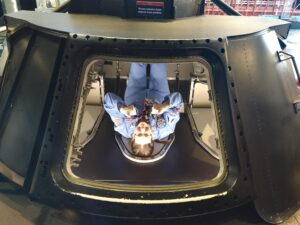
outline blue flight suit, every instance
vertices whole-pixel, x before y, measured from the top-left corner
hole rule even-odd
[[[149,86],[147,89],[146,64],[132,63],[131,65],[127,87],[125,93],[124,101],[118,96],[112,93],[106,93],[104,100],[104,108],[110,116],[115,125],[114,129],[126,138],[131,138],[138,121],[140,115],[143,111],[146,98],[154,103],[161,103],[165,101],[169,102],[169,109],[161,115],[153,115],[149,117],[150,124],[152,131],[152,140],[159,140],[167,136],[175,131],[175,127],[180,118],[180,113],[179,111],[183,102],[181,94],[177,92],[170,94],[167,78],[166,69],[166,64],[151,64]],[[132,116],[129,118],[122,114],[119,109],[123,106],[128,106],[133,104],[137,110],[137,116]]]

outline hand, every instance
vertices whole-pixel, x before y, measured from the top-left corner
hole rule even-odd
[[[128,106],[125,106],[120,108],[120,112],[126,116],[127,117],[129,117],[137,115],[137,113],[136,108],[132,105]]]
[[[151,114],[157,115],[161,115],[162,114],[169,108],[169,104],[166,102],[162,104],[153,104]]]

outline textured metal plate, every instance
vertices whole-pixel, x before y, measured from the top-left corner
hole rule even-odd
[[[161,40],[187,40],[224,37],[244,35],[258,32],[269,28],[273,28],[279,31],[280,35],[286,37],[289,29],[290,24],[286,21],[257,17],[212,16],[193,17],[189,18],[156,22],[150,21],[126,20],[115,17],[98,15],[87,15],[56,13],[49,13],[26,11],[22,11],[12,14],[8,14],[6,17],[7,20],[14,19],[22,20],[36,26],[52,30],[70,33],[93,35],[101,37],[121,38],[130,39]],[[14,30],[15,27],[9,25],[8,30]],[[19,26],[21,22],[19,21],[14,26]]]
[[[289,217],[296,209],[297,203],[300,199],[300,182],[299,178],[300,158],[300,135],[299,131],[300,125],[300,116],[294,112],[294,102],[299,100],[299,91],[296,85],[295,78],[288,61],[279,61],[277,53],[280,49],[275,32],[270,32],[263,35],[257,36],[250,36],[238,40],[234,39],[229,41],[229,59],[233,77],[232,84],[232,88],[236,94],[236,104],[239,110],[241,120],[243,129],[241,130],[239,135],[245,138],[245,143],[244,150],[248,152],[249,156],[256,196],[255,204],[260,215],[267,221],[273,223],[278,223]]]

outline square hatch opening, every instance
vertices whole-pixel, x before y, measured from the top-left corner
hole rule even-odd
[[[69,143],[65,161],[64,173],[71,181],[95,187],[100,187],[110,185],[133,187],[155,188],[156,187],[167,188],[171,186],[181,186],[198,184],[206,187],[217,185],[225,175],[223,151],[219,133],[219,120],[216,114],[216,106],[213,83],[213,76],[211,67],[204,59],[197,57],[190,59],[168,59],[160,61],[154,60],[143,60],[111,59],[104,57],[95,57],[86,61],[83,67],[80,88],[76,105],[76,115],[73,120],[72,137]],[[116,139],[116,134],[112,120],[103,107],[105,93],[111,92],[123,98],[127,85],[132,63],[143,63],[147,64],[162,63],[166,65],[166,70],[170,92],[180,92],[183,98],[183,105],[180,110],[180,119],[176,126],[174,134],[174,139],[165,155],[160,159],[152,163],[145,164],[131,161],[122,154],[121,148]]]

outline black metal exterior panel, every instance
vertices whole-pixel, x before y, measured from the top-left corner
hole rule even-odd
[[[7,97],[14,100],[24,99],[23,105],[33,105],[26,111],[5,111],[9,118],[18,114],[23,118],[18,125],[12,124],[10,129],[14,128],[14,138],[24,136],[24,130],[19,129],[22,124],[24,128],[28,120],[38,134],[34,144],[34,150],[28,150],[27,160],[32,166],[26,178],[26,190],[34,199],[51,204],[56,207],[65,207],[105,216],[150,218],[167,217],[181,217],[199,214],[205,214],[237,206],[254,199],[254,189],[256,193],[256,205],[263,218],[271,222],[278,222],[290,215],[299,197],[297,180],[299,167],[299,153],[296,149],[299,145],[299,114],[295,113],[293,103],[298,96],[296,85],[292,76],[291,63],[279,62],[275,51],[280,50],[275,32],[269,32],[270,23],[263,23],[272,20],[242,17],[204,17],[156,23],[152,22],[123,20],[111,17],[22,12],[6,17],[11,36],[18,35],[26,25],[36,36],[36,30],[46,33],[31,39],[30,47],[26,52],[26,57],[40,52],[38,64],[34,56],[21,61],[20,77]],[[185,59],[200,56],[212,67],[212,82],[220,131],[220,139],[224,149],[224,161],[226,172],[224,179],[214,186],[206,187],[197,186],[180,188],[169,186],[165,189],[147,190],[121,185],[101,188],[93,186],[79,184],[67,178],[63,164],[78,100],[84,62],[90,58],[104,56],[106,57],[145,60],[160,62],[165,59]],[[140,201],[179,200],[183,202],[140,204]],[[70,32],[65,45],[58,47],[59,38]],[[41,82],[46,81],[45,89],[52,88],[49,92],[40,87],[37,81]],[[288,23],[276,21],[274,26],[281,25],[289,27]],[[12,71],[14,66],[8,63],[5,71]],[[7,120],[1,120],[1,127],[5,130]],[[12,148],[14,156],[20,159],[19,152]],[[8,148],[19,143],[10,141]],[[50,81],[51,74],[59,76]],[[21,172],[25,168],[24,164],[18,168]],[[64,54],[57,59],[58,51]],[[225,36],[235,36],[227,41]],[[224,26],[229,22],[231,30]],[[212,22],[217,22],[215,27],[211,27]],[[42,122],[32,122],[42,118]],[[0,140],[7,143],[7,138]],[[32,97],[33,93],[41,95]],[[58,38],[50,37],[49,33]],[[31,79],[36,80],[31,85]],[[265,32],[256,33],[261,30]]]
[[[155,19],[170,19],[187,17],[194,16],[197,14],[199,0],[142,0],[144,1],[136,0],[88,0],[88,4],[86,0],[72,0],[70,4],[70,8],[69,13],[94,14],[115,16],[125,18],[132,18]],[[158,2],[160,4],[158,6],[154,3]],[[141,12],[145,9],[145,13]]]
[[[169,21],[158,22],[148,21],[126,20],[115,17],[96,15],[85,15],[58,13],[49,13],[25,11],[6,15],[7,26],[9,31],[13,32],[16,28],[28,23],[38,27],[45,28],[50,30],[68,33],[75,33],[108,38],[152,40],[191,40],[224,38],[230,36],[237,36],[255,33],[272,27],[273,30],[278,26],[284,26],[289,27],[291,23],[284,21],[258,17],[244,17],[224,16],[205,16],[188,18]]]
[[[123,0],[125,3],[126,8],[124,10],[125,18],[129,18],[150,19],[161,19],[159,20],[168,19],[174,19],[174,0],[145,0],[141,1],[137,0]],[[164,6],[156,6],[154,5],[158,2]],[[189,8],[189,4],[187,1],[186,8]],[[151,4],[150,6],[147,6],[147,2]],[[138,5],[140,2],[140,6]]]
[[[13,71],[9,67],[5,74],[5,78],[17,77],[10,92],[6,104],[1,105],[2,110],[1,120],[0,157],[1,161],[18,174],[25,177],[36,141],[36,139],[39,134],[39,128],[46,100],[55,62],[59,48],[59,39],[48,36],[37,32],[32,38],[26,52],[26,57],[22,58],[20,71]],[[18,59],[18,51],[13,51],[8,60],[14,61]],[[16,46],[22,44],[22,38],[20,43],[16,43]],[[10,80],[4,79],[4,84]]]
[[[15,35],[11,36],[8,40],[11,46],[10,50],[10,55],[9,59],[7,59],[5,68],[1,82],[1,86],[0,107],[1,122],[2,124],[3,114],[7,104],[9,95],[11,92],[14,84],[17,78],[18,72],[20,71],[22,62],[26,53],[27,47],[28,49],[29,42],[32,36],[32,30],[28,29],[23,29],[23,30],[19,32]]]
[[[19,0],[20,6],[22,10],[35,10],[37,7],[36,1],[28,0]]]
[[[236,95],[236,103],[242,123],[242,128],[240,135],[245,137],[245,148],[249,155],[250,165],[252,172],[256,197],[255,204],[260,215],[267,221],[273,223],[281,222],[292,214],[299,207],[300,195],[300,170],[299,172],[300,164],[300,114],[295,113],[293,105],[294,101],[299,100],[299,96],[300,92],[297,88],[295,78],[288,61],[284,61],[280,62],[277,53],[280,49],[275,32],[270,32],[255,36],[247,36],[242,39],[231,39],[228,43],[228,50],[229,62],[232,72],[232,88]]]
[[[252,200],[252,195],[250,170],[246,167],[247,159],[245,152],[238,155],[235,139],[226,78],[226,68],[225,39],[194,41],[161,41],[153,42],[118,39],[114,40],[90,36],[87,40],[86,35],[78,34],[72,34],[67,42],[55,92],[55,98],[51,107],[51,116],[48,121],[46,129],[48,131],[43,138],[40,155],[38,157],[37,165],[29,191],[32,198],[55,206],[66,207],[91,213],[102,215],[118,217],[136,217],[137,215],[141,218],[178,217],[209,213],[230,208]],[[132,58],[158,60],[165,58],[188,58],[194,56],[202,56],[213,68],[213,79],[218,110],[218,115],[221,125],[221,135],[224,141],[226,175],[221,183],[213,187],[203,188],[183,188],[167,186],[162,192],[152,189],[145,191],[140,188],[124,186],[115,186],[111,183],[109,188],[105,188],[81,185],[66,178],[62,163],[65,157],[65,153],[71,133],[72,122],[76,108],[76,102],[79,97],[80,83],[82,67],[86,59],[97,56],[124,57],[127,61]],[[175,204],[161,203],[145,204],[133,203],[142,199],[149,201],[176,199],[181,199],[186,202]],[[188,201],[188,197],[216,195],[214,198],[200,201]],[[106,148],[104,142],[101,148]]]
[[[71,13],[92,14],[100,14],[116,16],[124,16],[125,6],[125,1],[123,0],[108,0],[110,1],[104,0],[88,0],[88,3],[87,0],[72,0],[70,4],[70,7],[69,12]]]

